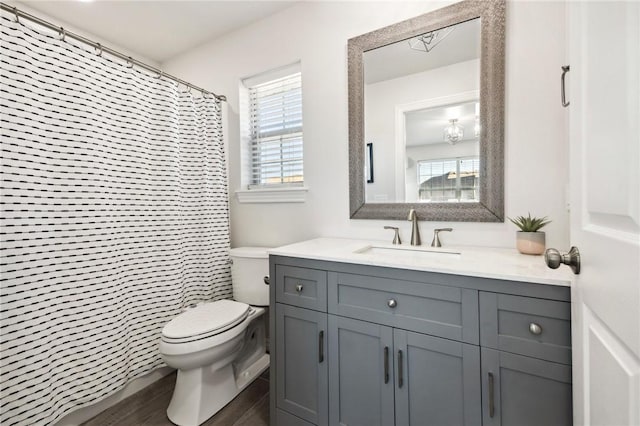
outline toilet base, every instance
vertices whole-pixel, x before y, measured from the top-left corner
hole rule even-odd
[[[269,367],[269,354],[264,354],[243,370],[234,375],[234,365],[230,363],[213,372],[210,366],[188,370],[178,370],[175,388],[167,412],[168,418],[175,424],[181,426],[198,426],[214,415],[234,398],[256,378]]]

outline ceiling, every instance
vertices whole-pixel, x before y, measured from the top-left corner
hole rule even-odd
[[[34,12],[40,12],[55,20],[56,26],[69,26],[81,31],[98,37],[130,52],[154,61],[158,64],[206,42],[219,37],[291,6],[298,2],[293,0],[281,1],[249,1],[233,0],[221,1],[217,0],[199,1],[157,1],[153,0],[119,1],[98,0],[94,1],[42,0],[24,0],[12,2],[19,8],[23,5]]]
[[[450,32],[439,43],[428,52],[412,49],[409,45],[415,43],[416,39],[404,40],[375,49],[367,51],[363,54],[365,84],[370,84],[442,67],[453,64],[480,58],[480,19],[478,18],[426,34],[445,33]]]
[[[476,101],[457,104],[449,105],[412,111],[405,113],[406,139],[406,146],[422,146],[427,144],[444,143],[444,128],[449,124],[449,120],[453,119],[457,119],[459,124],[464,128],[464,137],[460,140],[465,141],[469,140],[473,141],[478,139],[474,133],[474,129],[478,105]]]

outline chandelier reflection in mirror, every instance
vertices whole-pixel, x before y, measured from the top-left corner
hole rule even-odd
[[[452,26],[448,27],[426,33],[408,40],[409,45],[411,49],[420,51],[428,53],[437,45],[449,35],[456,27]]]
[[[448,144],[454,145],[463,138],[464,134],[464,127],[458,124],[457,125],[458,119],[450,119],[449,124],[444,130],[444,138],[445,142],[450,143]]]

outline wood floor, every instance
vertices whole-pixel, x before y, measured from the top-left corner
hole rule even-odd
[[[148,387],[127,398],[93,418],[82,424],[86,426],[106,426],[110,425],[119,426],[169,426],[173,425],[166,416],[166,410],[169,404],[175,383],[176,373],[172,373]],[[269,426],[269,392],[268,369],[232,401],[220,411],[206,422],[202,426]]]

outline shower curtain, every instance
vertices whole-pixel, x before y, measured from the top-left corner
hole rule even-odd
[[[129,381],[162,365],[157,349],[162,326],[192,302],[231,297],[229,250],[228,201],[220,102],[212,97],[199,94],[105,54],[96,49],[3,13],[1,19],[1,87],[2,149],[1,298],[0,413],[2,425],[50,425],[74,409],[94,403],[122,388]]]

